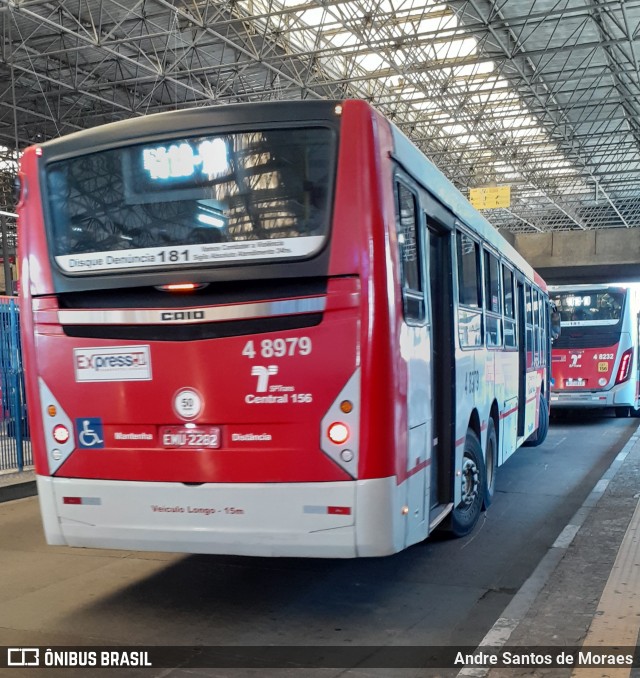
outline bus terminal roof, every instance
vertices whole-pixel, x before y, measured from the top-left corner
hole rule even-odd
[[[510,206],[486,211],[493,226],[516,233],[637,227],[640,210],[640,67],[640,1],[471,0],[444,2],[417,0],[267,0],[184,1],[152,0],[128,3],[111,0],[0,0],[3,52],[0,95],[0,208],[14,212],[11,185],[18,151],[32,144],[95,125],[166,110],[243,101],[362,98],[370,101],[411,138],[465,195],[471,187],[510,185]]]

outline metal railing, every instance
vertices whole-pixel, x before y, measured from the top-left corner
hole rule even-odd
[[[2,268],[4,283],[3,287],[6,294],[10,295],[15,292],[14,285],[14,277],[11,265],[11,258],[15,263],[16,245],[15,219],[17,219],[17,214],[0,210],[0,250],[2,257]],[[10,231],[10,224],[14,224]]]
[[[22,356],[19,328],[19,309],[16,297],[0,296],[0,467],[0,472],[10,470],[21,471],[33,465],[33,460],[26,405]]]

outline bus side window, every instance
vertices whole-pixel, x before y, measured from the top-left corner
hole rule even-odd
[[[561,334],[561,315],[556,306],[552,301],[551,303],[550,314],[551,336],[551,340],[553,341],[559,338]]]
[[[535,291],[537,310],[537,317],[536,340],[538,356],[537,366],[544,366],[546,363],[546,356],[543,338],[546,334],[545,324],[546,322],[546,307],[544,303],[542,294],[537,290]]]
[[[502,296],[500,276],[500,267],[497,258],[489,252],[485,250],[484,255],[485,291],[485,306],[486,338],[488,347],[502,347]]]
[[[505,348],[514,349],[518,347],[517,338],[517,329],[514,299],[513,275],[512,271],[503,265],[503,284],[504,302],[503,306],[504,310],[504,330]]]
[[[416,196],[411,190],[401,183],[397,183],[398,209],[398,240],[400,260],[404,316],[406,321],[412,324],[419,324],[425,321],[425,307],[420,263],[421,259],[419,231],[419,214],[416,208]]]
[[[533,323],[534,314],[532,293],[533,291],[530,285],[526,283],[525,288],[525,302],[526,314],[525,318],[526,322],[526,365],[527,369],[533,367],[535,350]]]
[[[479,246],[471,237],[458,231],[456,241],[457,245],[458,291],[459,306],[458,311],[458,330],[460,346],[464,348],[470,348],[482,346],[483,341],[482,330],[482,317],[481,288],[479,284]]]

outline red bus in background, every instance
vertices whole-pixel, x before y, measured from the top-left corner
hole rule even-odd
[[[20,165],[19,240],[24,349],[41,510],[48,543],[78,546],[274,556],[352,557],[389,555],[426,538],[437,525],[461,536],[470,532],[494,494],[496,469],[523,443],[540,444],[547,433],[550,344],[547,296],[543,281],[404,135],[366,103],[352,100],[249,104],[164,113],[84,131],[27,149]]]
[[[554,408],[614,408],[617,417],[640,416],[640,388],[638,350],[640,295],[636,288],[617,285],[565,285],[550,287],[551,298],[560,316],[561,334],[554,340],[552,354],[553,368],[552,403]]]

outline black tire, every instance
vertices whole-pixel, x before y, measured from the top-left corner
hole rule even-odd
[[[498,459],[498,444],[497,435],[493,418],[489,417],[487,432],[487,437],[485,457],[485,484],[483,504],[483,509],[486,510],[491,505],[495,492],[495,487]]]
[[[452,510],[449,526],[449,530],[454,537],[463,537],[469,534],[474,528],[480,516],[486,484],[485,479],[485,472],[481,444],[474,430],[468,429],[465,441],[463,456],[463,465],[461,478],[462,486],[462,499],[459,505]]]
[[[632,407],[630,411],[630,416],[636,418],[640,418],[640,408],[637,409]]]
[[[614,408],[615,412],[615,416],[618,418],[624,418],[629,417],[630,411],[631,408],[627,406],[619,406]]]
[[[524,444],[525,446],[532,447],[536,447],[542,444],[546,439],[549,428],[549,407],[545,397],[541,393],[540,397],[539,410],[539,417],[538,428]]]

